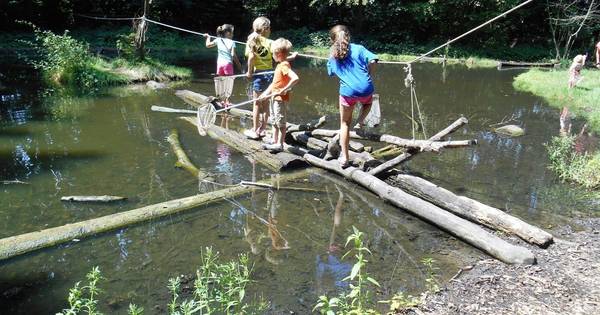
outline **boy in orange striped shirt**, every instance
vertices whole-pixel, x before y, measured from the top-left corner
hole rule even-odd
[[[299,79],[297,75],[291,68],[290,63],[286,60],[292,49],[292,44],[287,40],[283,38],[279,38],[272,43],[271,48],[274,60],[279,63],[274,72],[274,76],[273,81],[266,90],[262,93],[261,98],[268,98],[272,93],[270,105],[271,118],[273,123],[273,143],[265,145],[264,148],[273,152],[278,152],[282,151],[286,133],[286,126],[287,106],[290,97],[288,93],[294,85],[298,83]]]

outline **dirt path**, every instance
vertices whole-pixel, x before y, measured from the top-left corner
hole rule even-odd
[[[557,239],[556,243],[545,249],[528,246],[536,255],[539,264],[532,266],[521,266],[507,265],[495,260],[487,259],[479,262],[470,268],[466,268],[439,292],[426,298],[425,303],[419,309],[408,312],[415,314],[589,314],[600,314],[600,218],[595,218],[576,221],[586,230],[574,233],[569,226],[553,232]]]

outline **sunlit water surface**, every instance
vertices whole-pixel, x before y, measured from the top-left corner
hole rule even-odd
[[[368,247],[374,252],[367,270],[382,284],[376,299],[385,299],[399,291],[417,295],[425,289],[425,269],[420,261],[427,257],[435,258],[440,282],[449,279],[463,265],[484,255],[432,226],[380,201],[377,197],[334,175],[314,175],[286,185],[316,188],[322,192],[261,191],[191,210],[185,213],[115,231],[26,255],[0,263],[0,312],[4,314],[53,314],[66,306],[67,291],[94,266],[99,266],[103,275],[102,310],[108,313],[124,313],[129,301],[144,307],[149,314],[163,312],[167,303],[167,279],[182,274],[193,274],[199,263],[201,250],[209,245],[220,252],[224,260],[249,252],[254,267],[248,296],[262,296],[271,303],[270,313],[293,311],[307,314],[320,294],[334,294],[348,287],[342,279],[349,274],[353,261],[343,258],[345,240],[355,226],[367,234]],[[182,145],[194,163],[212,174],[219,185],[231,185],[243,180],[257,180],[270,177],[272,172],[225,145],[206,137],[200,137],[192,126],[177,119],[177,115],[151,112],[150,105],[189,108],[173,94],[175,89],[187,89],[212,95],[211,62],[192,63],[197,80],[170,89],[153,91],[141,86],[105,90],[93,96],[72,96],[44,91],[29,69],[14,65],[0,65],[4,86],[0,91],[0,180],[20,180],[28,184],[0,185],[0,238],[116,213],[221,187],[217,185],[203,185],[183,170],[174,168],[175,157],[165,138],[173,127],[179,131]],[[591,215],[599,208],[571,186],[559,183],[549,169],[544,143],[558,133],[558,111],[548,107],[539,98],[513,90],[512,79],[518,72],[423,64],[413,67],[426,134],[430,136],[464,114],[469,120],[469,125],[452,135],[451,139],[478,139],[479,145],[470,148],[446,150],[440,154],[421,153],[406,165],[408,169],[452,190],[498,207],[545,228],[567,223],[572,215]],[[337,127],[337,81],[327,77],[323,63],[297,63],[301,82],[293,92],[289,120],[300,123],[328,114],[330,128]],[[411,138],[410,92],[404,86],[404,71],[400,66],[379,66],[374,80],[382,101],[383,122],[378,131]],[[110,204],[61,203],[61,195],[126,195],[128,201]],[[526,135],[519,138],[500,137],[489,126],[511,117],[526,129]],[[290,249],[274,249],[268,227],[261,220],[270,218]],[[232,102],[246,100],[244,79],[236,81]],[[342,207],[334,223],[334,209],[342,192]],[[236,128],[251,123],[232,120],[229,127]]]

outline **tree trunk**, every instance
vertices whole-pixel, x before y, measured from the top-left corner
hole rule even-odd
[[[482,224],[488,227],[515,235],[530,243],[536,244],[542,247],[546,247],[553,242],[553,236],[546,232],[500,210],[463,196],[459,196],[447,190],[421,178],[409,175],[399,174],[394,183],[406,191],[450,211],[455,214],[468,220]]]
[[[29,233],[0,239],[0,260],[3,260],[45,248],[69,242],[75,239],[79,239],[140,223],[179,213],[186,210],[206,205],[253,191],[252,188],[240,186],[233,187],[198,195],[168,201],[106,216]],[[279,178],[279,182],[291,181],[305,177],[316,171],[312,169],[283,175]],[[261,182],[270,183],[271,179]]]
[[[406,152],[384,163],[369,171],[369,175],[377,175],[393,168],[399,164],[411,158],[415,153],[413,152]],[[461,117],[447,127],[428,139],[430,141],[436,141],[441,140],[451,133],[455,131],[459,128],[468,123],[468,121],[465,117]]]
[[[207,129],[207,134],[212,138],[220,141],[232,147],[243,154],[250,156],[254,160],[272,170],[278,172],[284,169],[306,166],[307,164],[301,157],[285,152],[281,152],[273,154],[263,149],[261,142],[250,140],[237,132],[219,127],[214,125],[210,125]],[[188,117],[180,117],[180,119],[184,120],[196,126],[197,120],[196,118]]]
[[[204,172],[198,169],[189,159],[187,155],[181,146],[179,139],[178,133],[176,129],[172,129],[168,138],[167,136],[167,140],[171,145],[172,149],[177,156],[177,160],[175,164],[176,167],[182,168],[188,171],[194,176],[199,179],[209,176]]]
[[[341,169],[336,161],[326,161],[306,154],[304,158],[311,164],[337,173],[356,182],[375,193],[385,200],[447,231],[458,238],[478,248],[501,261],[512,264],[534,264],[536,260],[532,252],[525,248],[513,245],[486,231],[478,225],[454,215],[428,202],[409,194],[398,188],[392,187],[376,177],[352,167]]]

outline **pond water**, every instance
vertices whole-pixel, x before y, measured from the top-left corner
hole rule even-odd
[[[366,233],[368,246],[373,252],[368,269],[382,285],[376,299],[385,299],[399,291],[417,295],[425,289],[426,271],[420,260],[429,257],[435,259],[441,283],[454,275],[460,267],[485,255],[470,246],[382,201],[370,193],[334,175],[314,175],[287,185],[316,188],[321,192],[279,191],[274,193],[261,190],[187,212],[0,262],[0,311],[9,314],[53,314],[66,306],[67,291],[94,266],[99,266],[105,279],[101,284],[103,312],[124,314],[129,301],[144,307],[148,314],[162,312],[168,302],[167,279],[182,274],[193,274],[199,264],[201,251],[209,245],[220,252],[223,259],[231,259],[248,252],[254,265],[253,282],[247,292],[271,301],[270,313],[309,313],[319,295],[343,291],[353,262],[342,258],[344,242],[354,226]],[[244,180],[257,180],[270,177],[272,172],[225,145],[198,135],[193,127],[176,119],[177,115],[151,112],[150,105],[187,108],[171,89],[154,91],[139,87],[109,89],[94,96],[73,96],[45,91],[29,69],[13,64],[0,65],[2,85],[0,103],[0,180],[20,180],[28,184],[0,185],[0,238],[97,217],[186,196],[210,189],[182,170],[174,168],[175,157],[165,139],[171,129],[178,129],[183,147],[197,166],[215,174],[214,190]],[[452,135],[451,139],[477,139],[480,145],[462,149],[449,149],[439,154],[422,153],[405,165],[407,169],[449,189],[506,210],[544,229],[567,223],[572,215],[593,215],[600,207],[572,186],[559,183],[548,167],[544,143],[559,132],[558,111],[548,107],[539,98],[513,90],[511,82],[516,72],[419,63],[413,69],[426,132],[431,135],[464,114],[470,123]],[[337,127],[337,82],[327,77],[323,64],[296,62],[301,82],[295,89],[289,115],[291,121],[302,122],[328,114],[330,128]],[[374,80],[381,99],[383,122],[378,131],[411,138],[410,92],[404,87],[404,70],[398,66],[381,65]],[[208,94],[213,92],[210,60],[191,63],[197,79],[176,87]],[[61,195],[126,195],[128,201],[111,204],[77,204],[60,202]],[[519,138],[500,137],[489,126],[511,116],[526,129],[526,135]],[[290,249],[277,249],[272,245],[271,233],[262,220],[270,218]],[[245,81],[237,80],[232,102],[245,100]],[[233,120],[229,124],[233,129],[250,123]],[[341,198],[341,212],[333,210]]]

